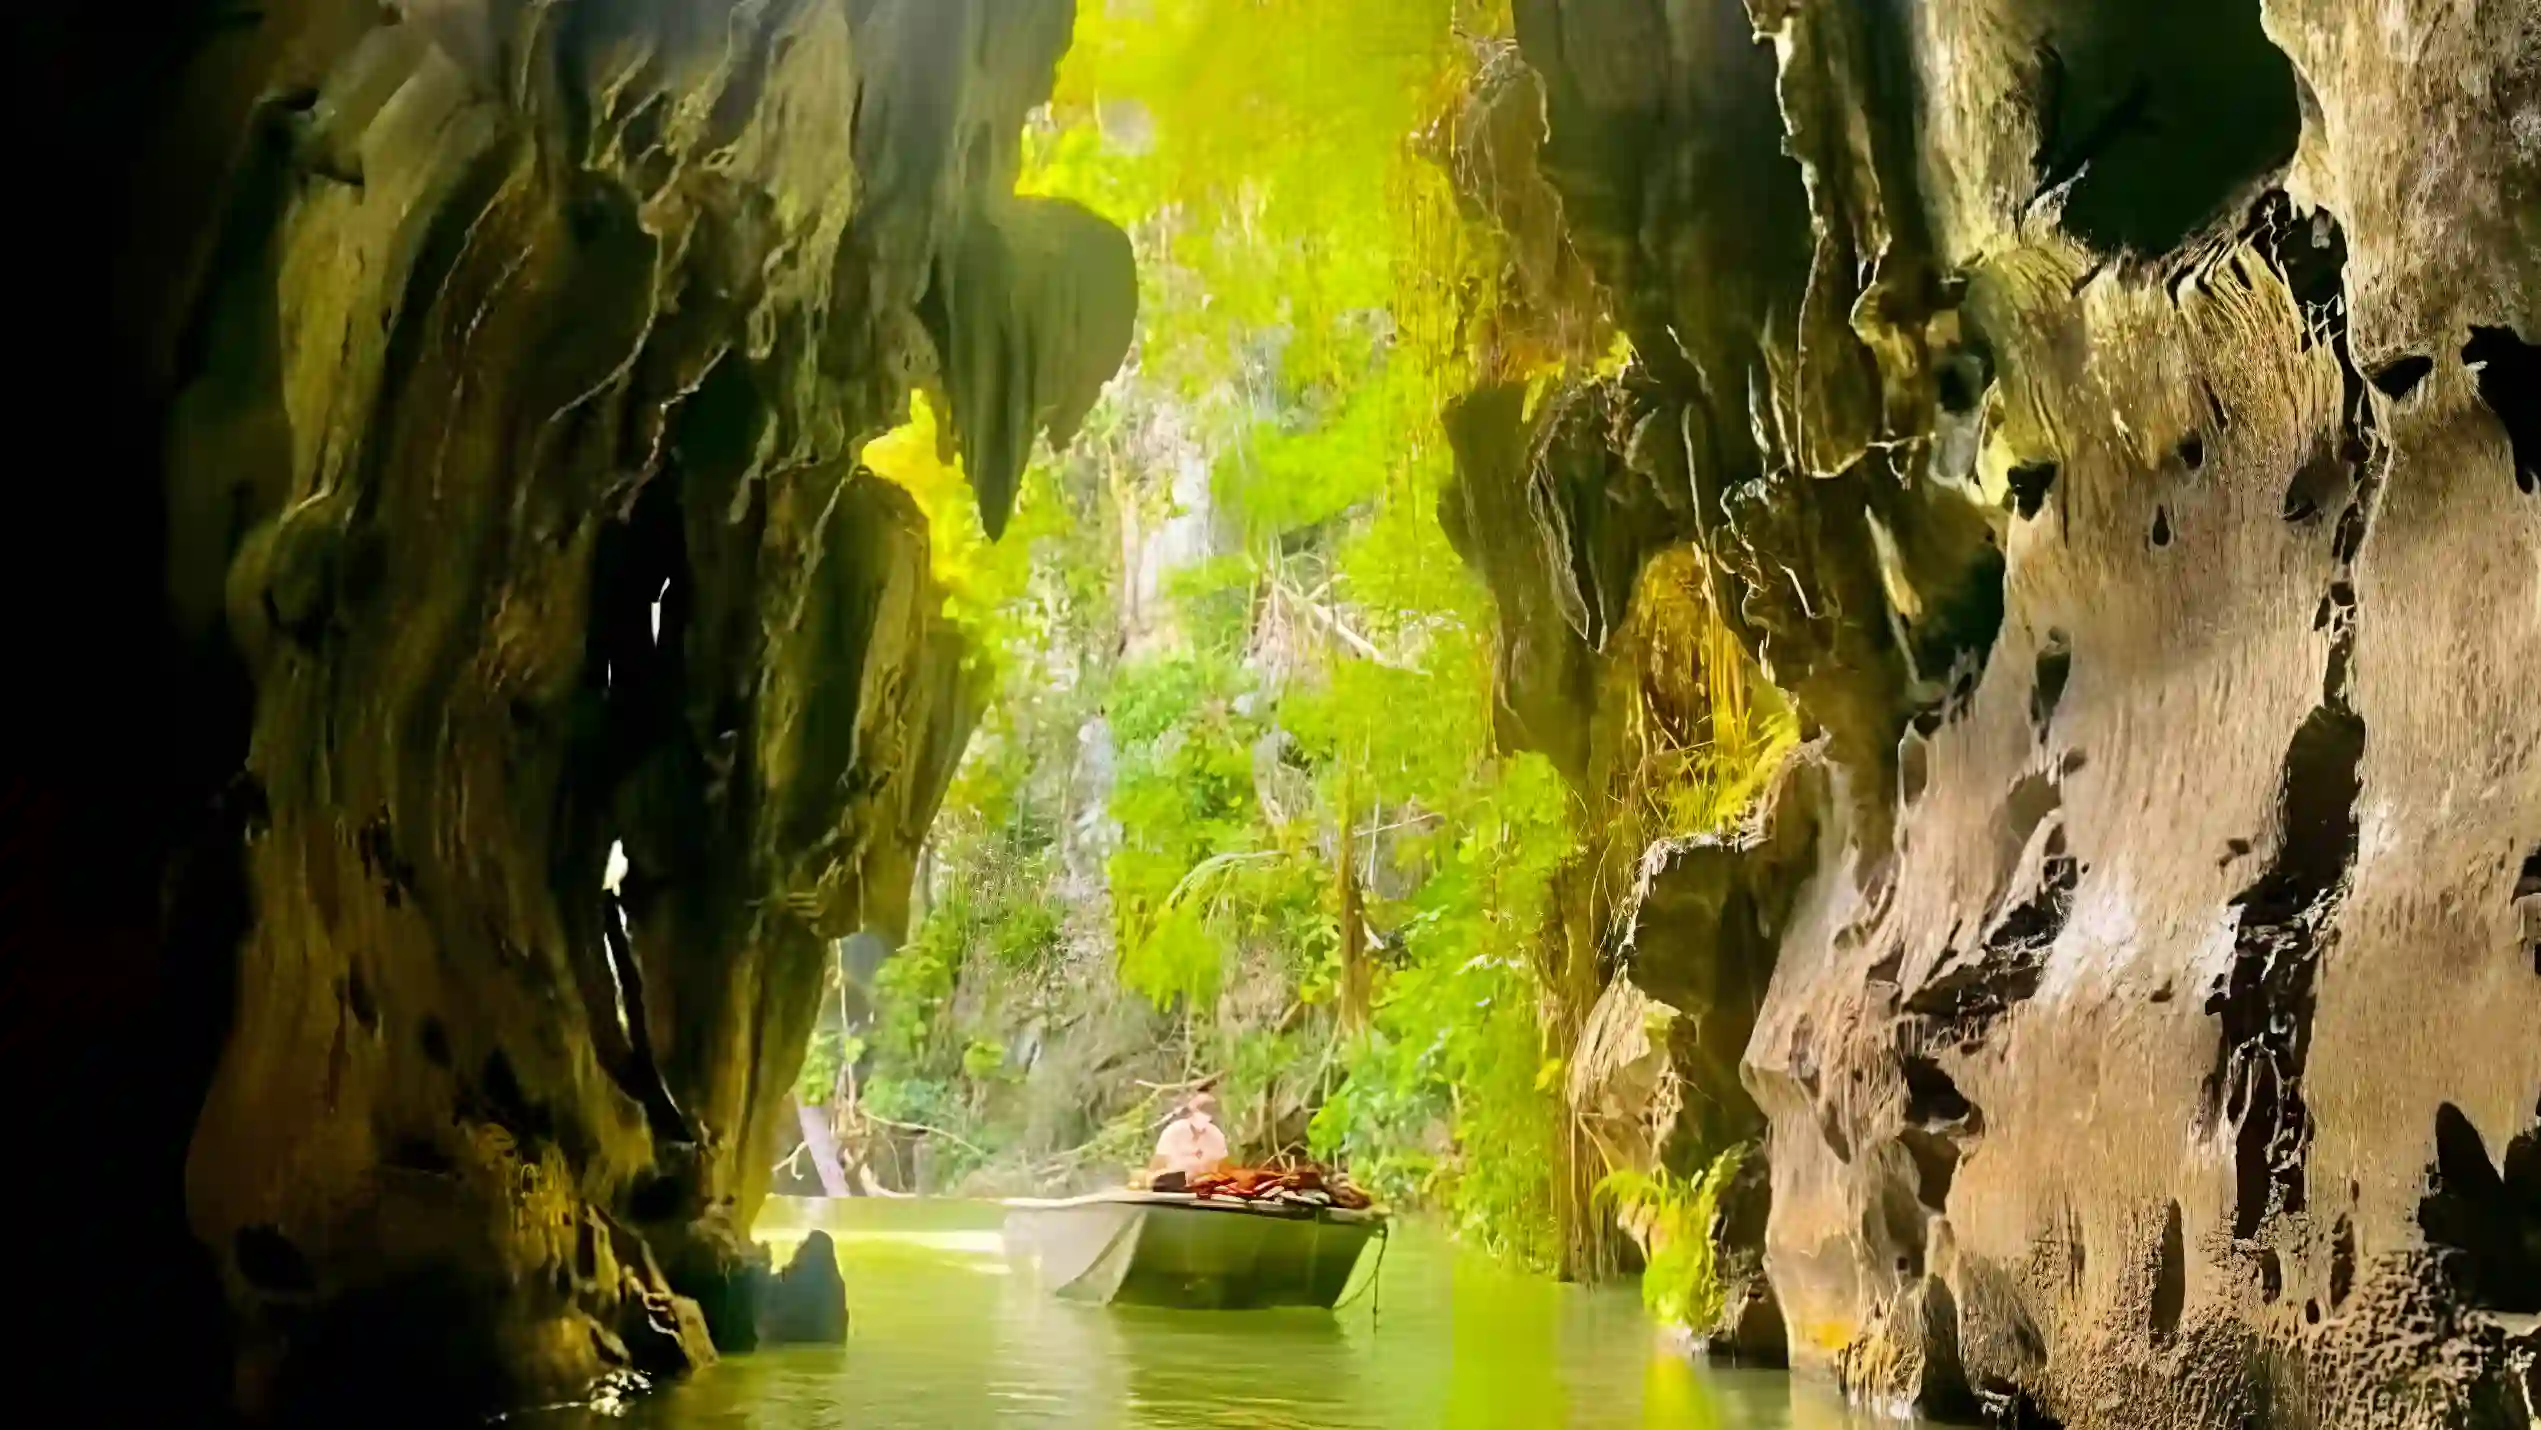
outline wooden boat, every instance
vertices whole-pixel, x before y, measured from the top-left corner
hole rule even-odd
[[[1332,1308],[1343,1294],[1364,1248],[1385,1224],[1383,1212],[1190,1196],[1184,1193],[1120,1190],[1061,1200],[1007,1200],[1004,1236],[1010,1258],[1030,1266],[1046,1288],[1067,1299],[1194,1309],[1247,1309],[1288,1306]]]

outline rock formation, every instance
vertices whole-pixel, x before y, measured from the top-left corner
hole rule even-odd
[[[1823,773],[1802,859],[1771,839],[1653,850],[1644,897],[1607,936],[1611,960],[1647,992],[1717,1015],[1725,991],[1749,1014],[1739,1080],[1768,1129],[1772,1198],[1763,1251],[1795,1361],[1868,1399],[2080,1427],[2525,1425],[2538,1407],[2529,1269],[2541,1222],[2541,962],[2527,902],[2541,882],[2541,487],[2534,344],[2541,322],[2541,13],[2531,7],[2267,0],[2216,6],[2007,0],[1938,8],[1800,0],[1519,0],[1516,38],[1543,86],[1538,168],[1638,354],[1633,421],[1609,424],[1610,490],[1654,489],[1620,546],[1561,507],[1550,417],[1465,429],[1463,471],[1539,499],[1500,507],[1462,544],[1502,600],[1513,735],[1542,748],[1600,708],[1583,662],[1635,562],[1695,548],[1743,644],[1799,709]],[[1687,1077],[1730,1100],[1722,1067],[1681,1057]]]
[[[756,1329],[756,1341],[765,1344],[804,1343],[842,1344],[847,1337],[848,1321],[844,1284],[837,1262],[834,1244],[827,1232],[816,1230],[808,1234],[786,1266],[774,1273],[761,1299]]]
[[[82,20],[36,21],[69,154],[107,184],[116,227],[64,271],[97,275],[113,310],[76,338],[115,430],[88,492],[57,499],[72,520],[116,513],[127,544],[40,690],[143,708],[186,727],[139,761],[123,826],[64,814],[116,789],[38,773],[8,806],[9,840],[58,841],[79,882],[32,905],[48,960],[104,948],[84,990],[161,1019],[167,1058],[100,1079],[63,1110],[71,1123],[129,1111],[134,1138],[184,1148],[181,1237],[173,1161],[150,1161],[134,1194],[133,1273],[168,1277],[215,1346],[171,1400],[274,1417],[404,1414],[427,1419],[576,1394],[606,1376],[681,1370],[750,1327],[745,1243],[832,939],[903,922],[911,865],[978,702],[929,576],[923,518],[852,458],[920,382],[944,389],[993,531],[1037,433],[1065,438],[1126,351],[1136,287],[1126,240],[1080,208],[1010,195],[1025,111],[1045,94],[1073,17],[1067,0],[652,0],[631,4],[424,0],[389,6],[313,3],[183,7],[146,43]],[[91,679],[86,665],[120,646],[131,670]],[[146,89],[111,111],[90,94],[106,83]]]
[[[1506,739],[1547,753],[1591,800],[1629,778],[1632,720],[1693,718],[1685,613],[1715,615],[1803,718],[1808,748],[1746,835],[1597,849],[1560,897],[1567,1014],[1584,1023],[1608,972],[1682,1011],[1674,1067],[1710,1098],[1686,1142],[1764,1132],[1771,1194],[1759,1251],[1795,1364],[1871,1399],[2078,1427],[2526,1426],[2541,1401],[2541,427],[2541,15],[2529,0],[1962,0],[1522,0],[1450,159],[1544,321],[1492,314],[1495,377],[1600,345],[1576,309],[1592,277],[1638,362],[1535,407],[1495,384],[1456,413],[1458,545],[1501,597]],[[92,1333],[141,1285],[184,1333],[131,1395],[133,1419],[447,1417],[682,1369],[756,1327],[743,1245],[827,938],[900,922],[910,862],[973,711],[911,505],[852,461],[915,384],[937,385],[995,531],[1036,432],[1065,438],[1128,342],[1126,245],[1080,210],[1011,194],[1017,132],[1069,30],[1067,0],[148,1],[13,15],[22,376],[10,581],[26,738],[0,803],[11,1085],[34,1092],[21,1163],[116,1230],[96,1241],[24,1219],[42,1322]]]

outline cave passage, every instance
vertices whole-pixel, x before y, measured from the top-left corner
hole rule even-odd
[[[0,797],[7,1048],[38,1119],[20,1138],[30,1319],[105,1361],[106,1419],[214,1427],[795,1423],[1848,1426],[1920,1414],[2106,1430],[2485,1430],[2533,1424],[2541,1063],[2541,455],[2531,128],[2541,33],[2495,5],[2003,0],[1968,7],[1725,0],[152,0],[138,16],[37,7],[10,22],[28,244],[12,688],[30,721]]]

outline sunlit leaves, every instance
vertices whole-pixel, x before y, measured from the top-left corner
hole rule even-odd
[[[1146,293],[1139,362],[1144,376],[1180,394],[1212,454],[1212,493],[1244,552],[1184,573],[1175,586],[1187,648],[1120,669],[1104,702],[1120,758],[1110,809],[1121,835],[1109,865],[1123,983],[1162,1005],[1208,1007],[1242,948],[1279,947],[1300,1002],[1327,1008],[1337,999],[1345,936],[1386,942],[1370,1023],[1337,1049],[1344,1074],[1314,1122],[1314,1144],[1396,1195],[1437,1197],[1481,1238],[1530,1255],[1545,1241],[1559,1094],[1533,1077],[1545,1060],[1530,947],[1552,873],[1576,843],[1558,780],[1540,760],[1502,760],[1491,745],[1490,605],[1437,526],[1437,498],[1448,476],[1437,412],[1467,382],[1461,318],[1491,267],[1438,171],[1408,141],[1437,115],[1470,57],[1455,28],[1479,8],[1432,0],[1113,0],[1085,5],[1049,119],[1028,136],[1028,187],[1077,198],[1123,224],[1139,241]],[[1339,927],[1343,847],[1351,850],[1367,931]],[[1302,806],[1261,796],[1285,780],[1302,783]]]
[[[944,613],[967,637],[973,659],[995,663],[1029,627],[1027,608],[1035,545],[1051,536],[1063,520],[1046,468],[1029,472],[1003,541],[991,543],[983,529],[977,505],[959,460],[943,461],[938,416],[924,394],[912,395],[910,421],[867,443],[860,458],[872,471],[908,492],[927,522],[931,574],[944,593]]]
[[[1503,758],[1492,740],[1491,606],[1438,527],[1438,497],[1449,476],[1438,409],[1469,383],[1465,322],[1497,263],[1412,137],[1436,116],[1472,58],[1455,27],[1485,7],[1452,0],[1087,0],[1049,112],[1026,133],[1025,191],[1072,197],[1124,226],[1140,251],[1143,308],[1135,375],[1096,416],[1070,465],[1036,467],[1003,545],[987,547],[923,410],[867,456],[946,522],[935,553],[952,614],[997,654],[1006,679],[937,833],[945,893],[892,981],[875,1061],[897,1106],[934,1106],[961,1080],[995,1079],[977,1037],[930,1034],[897,1011],[905,999],[949,1019],[954,977],[1022,978],[1058,934],[1048,892],[1058,877],[1032,824],[1079,722],[1100,715],[1108,761],[1106,882],[1118,986],[1178,1023],[1187,1070],[1224,1070],[1231,1101],[1320,1098],[1311,1142],[1393,1197],[1430,1199],[1476,1239],[1530,1259],[1548,1251],[1562,1109],[1534,959],[1554,872],[1579,844],[1562,783],[1540,758]],[[1094,657],[1054,696],[1049,649],[1110,650],[1122,628],[1086,619],[1097,590],[1126,586],[1121,550],[1086,533],[1086,495],[1136,510],[1181,487],[1130,434],[1159,409],[1206,457],[1217,552],[1163,578],[1171,640],[1133,656]],[[1345,971],[1357,966],[1368,1006],[1345,1013]]]
[[[1741,1143],[1721,1151],[1698,1176],[1685,1180],[1663,1170],[1647,1173],[1625,1170],[1609,1173],[1596,1187],[1597,1198],[1615,1208],[1623,1222],[1635,1226],[1648,1255],[1643,1282],[1644,1303],[1662,1323],[1681,1327],[1710,1328],[1721,1318],[1725,1292],[1715,1260],[1711,1228],[1720,1200],[1754,1148]]]
[[[1152,292],[1148,346],[1181,350],[1196,381],[1231,367],[1234,350],[1275,330],[1288,334],[1277,361],[1282,379],[1299,386],[1364,359],[1335,349],[1342,314],[1380,312],[1392,303],[1397,232],[1387,201],[1413,161],[1402,141],[1432,115],[1455,6],[1431,0],[1086,0],[1052,107],[1057,134],[1035,137],[1036,187],[1077,198],[1152,240],[1142,257],[1154,286],[1186,276],[1198,290],[1194,301]],[[1104,148],[1108,163],[1088,159],[1087,133]]]

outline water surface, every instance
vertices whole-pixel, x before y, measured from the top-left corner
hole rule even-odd
[[[1433,1427],[1547,1427],[1569,1430],[1680,1427],[1720,1430],[1893,1430],[1897,1424],[1849,1411],[1829,1392],[1777,1373],[1697,1367],[1668,1349],[1629,1288],[1582,1288],[1513,1273],[1419,1225],[1397,1226],[1372,1291],[1335,1312],[1182,1312],[1088,1306],[1055,1300],[1006,1265],[994,1209],[969,1203],[829,1203],[818,1216],[837,1239],[852,1312],[848,1346],[780,1349],[732,1359],[610,1421],[584,1413],[538,1420],[541,1426],[686,1430],[976,1430],[986,1427],[1046,1427],[1050,1430],[1428,1430]],[[785,1254],[802,1227],[780,1207],[759,1230]]]

